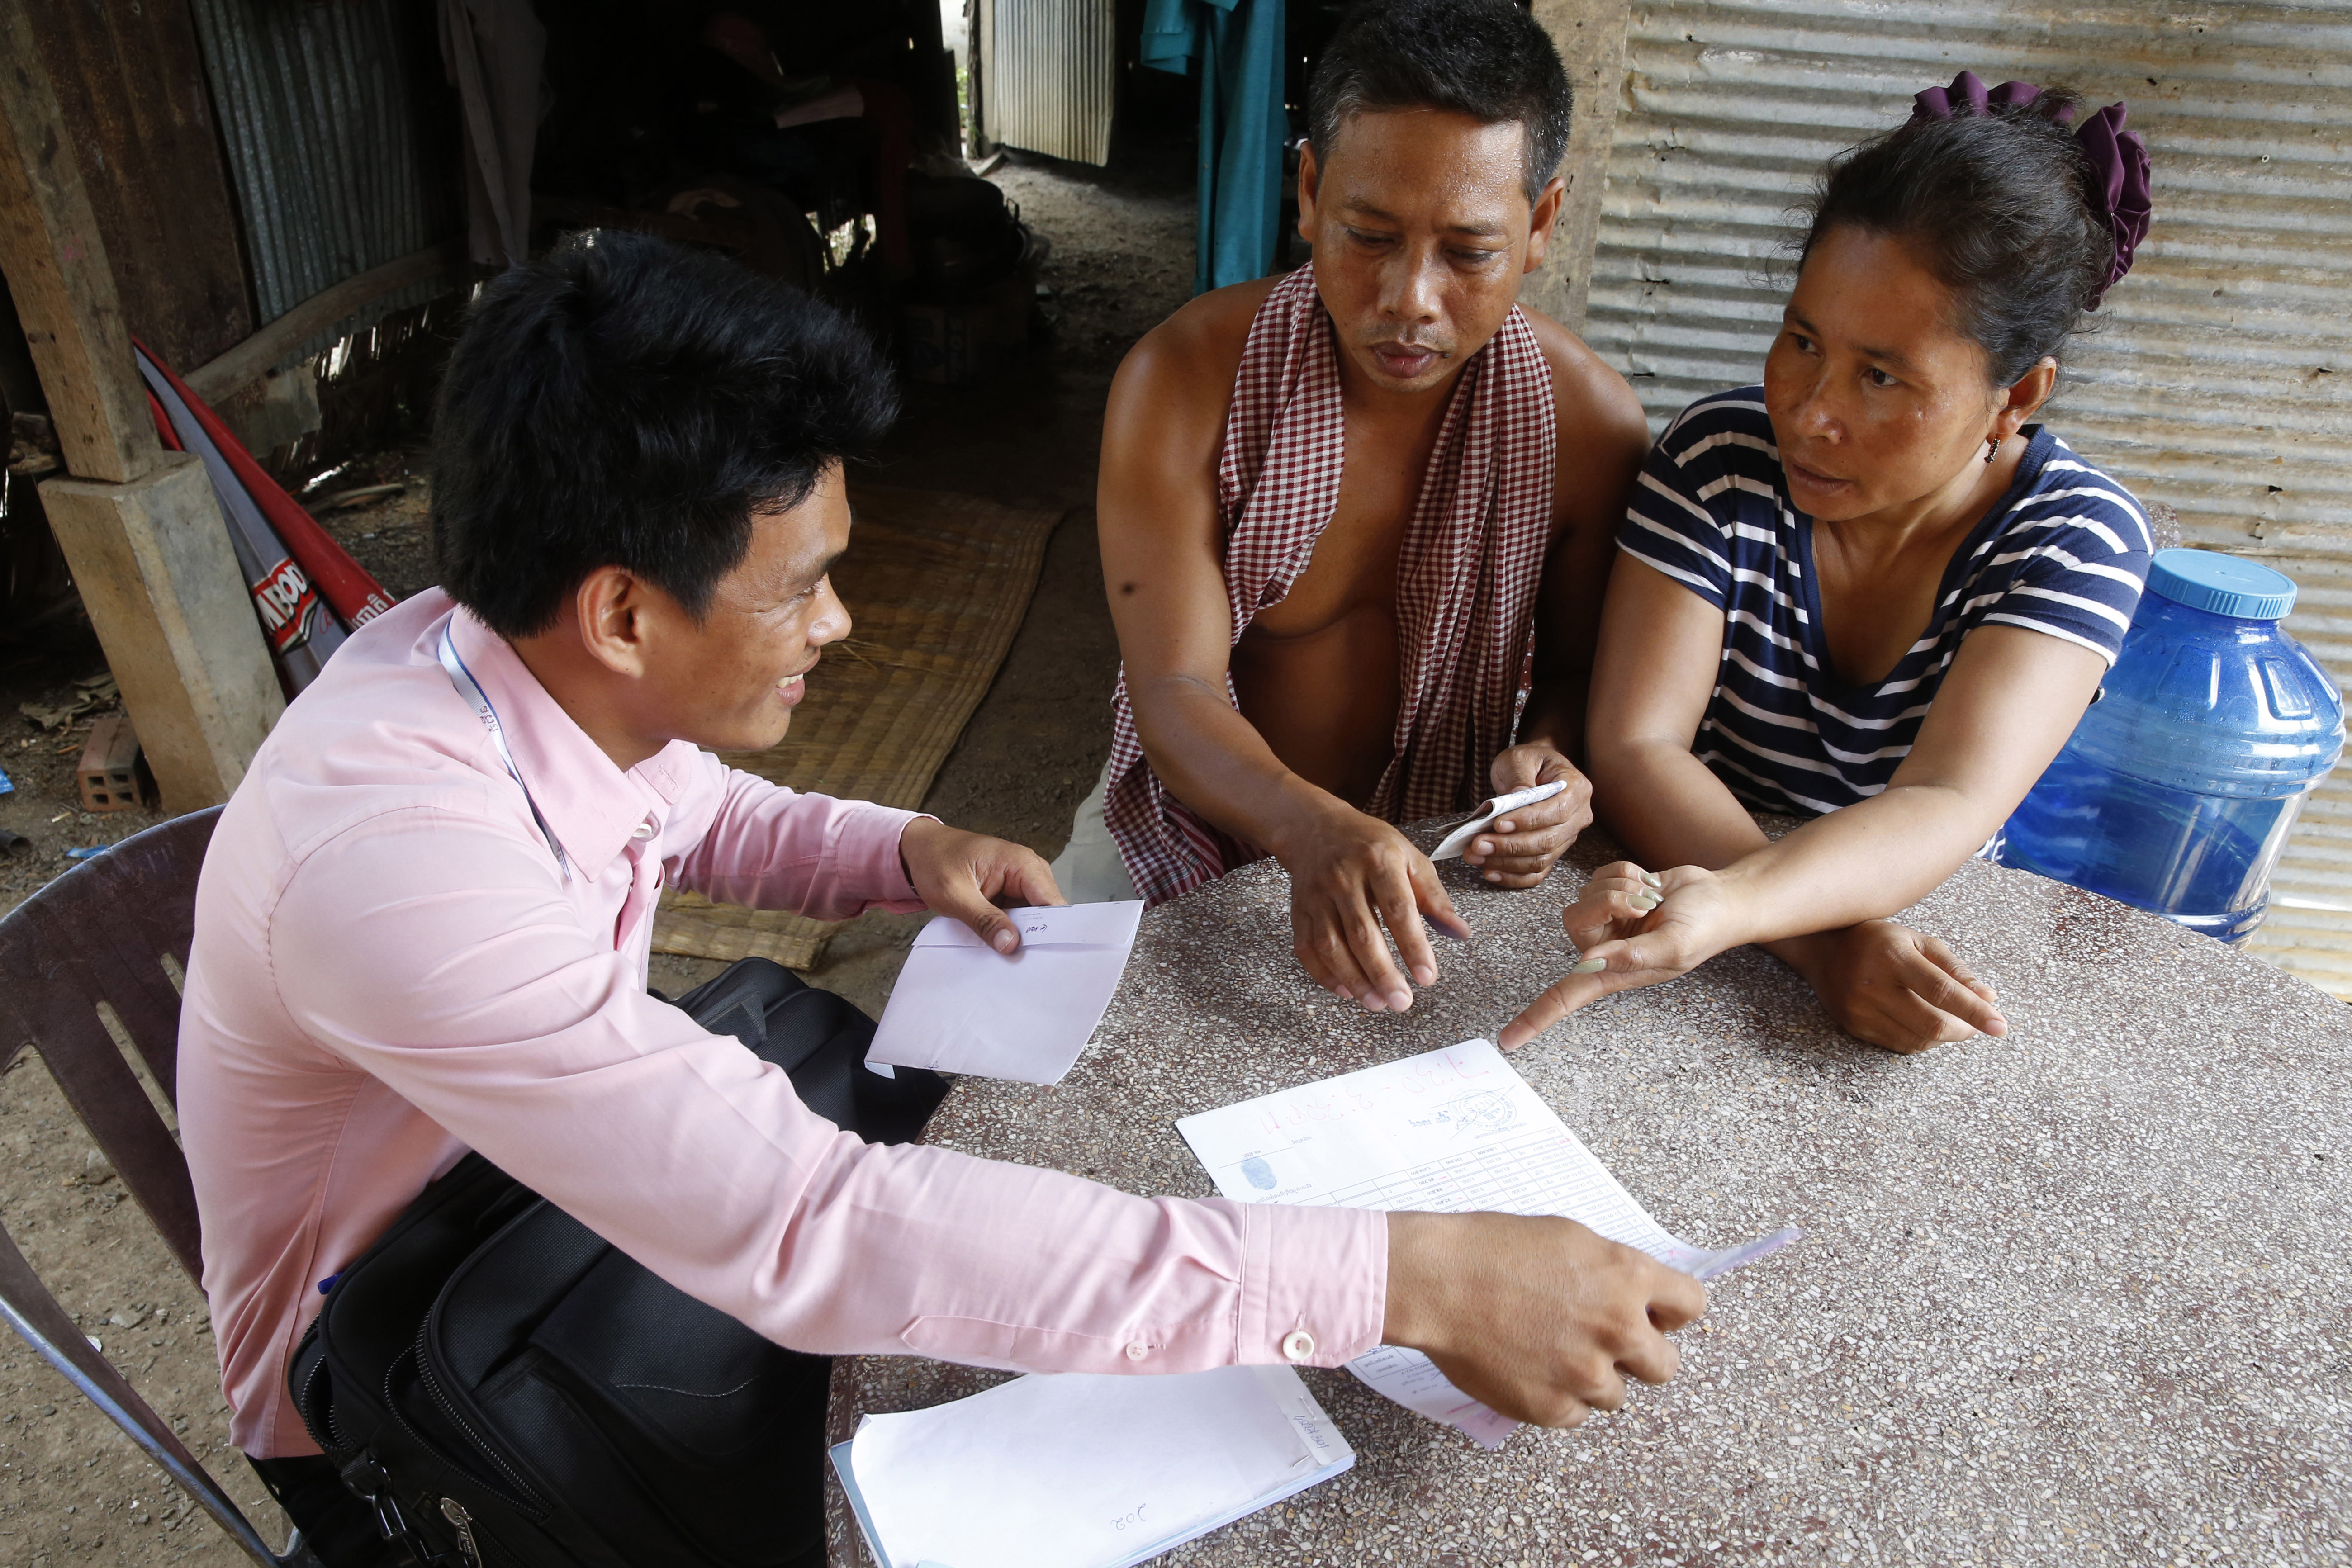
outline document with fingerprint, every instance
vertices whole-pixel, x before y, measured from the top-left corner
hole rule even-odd
[[[1477,1039],[1185,1118],[1177,1127],[1224,1196],[1239,1201],[1446,1213],[1489,1212],[1566,1216],[1703,1280],[1770,1254],[1800,1237],[1790,1227],[1727,1250],[1702,1248],[1668,1233],[1646,1212],[1486,1039]],[[1384,1345],[1349,1363],[1349,1370],[1381,1393],[1423,1415],[1456,1426],[1486,1447],[1497,1447],[1518,1425],[1461,1393],[1419,1352]]]

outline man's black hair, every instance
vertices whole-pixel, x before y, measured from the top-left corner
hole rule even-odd
[[[1525,192],[1531,206],[1553,175],[1568,146],[1572,108],[1572,89],[1555,47],[1542,26],[1514,0],[1363,0],[1347,13],[1315,68],[1308,91],[1309,136],[1320,160],[1327,159],[1345,120],[1359,112],[1430,108],[1458,113],[1486,124],[1517,122],[1526,133]]]
[[[510,270],[483,289],[447,364],[435,414],[432,504],[434,543],[443,587],[504,637],[528,637],[552,625],[565,598],[591,571],[617,565],[664,589],[697,617],[707,612],[715,584],[748,554],[755,510],[799,505],[835,464],[869,453],[896,415],[890,375],[863,334],[832,308],[718,257],[625,231],[599,230],[567,237],[540,260]]]
[[[2053,119],[2059,107],[2079,101],[2064,89],[2044,89],[2035,102],[1942,120],[1919,119],[1832,158],[1811,205],[1801,258],[1840,226],[1900,239],[1952,294],[1955,329],[1984,349],[1991,385],[2011,386],[2044,356],[2059,357],[2067,339],[2082,327],[2086,302],[2105,281],[2115,253],[2114,233],[2092,198],[2092,170],[2071,131]]]

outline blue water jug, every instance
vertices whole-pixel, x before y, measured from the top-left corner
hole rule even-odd
[[[2177,548],[2157,553],[2133,624],[2102,689],[2064,747],[2008,821],[1995,854],[2000,862],[2095,891],[2234,944],[2258,928],[2267,910],[2270,877],[2304,800],[2335,765],[2345,742],[2342,694],[2310,654],[2278,626],[2295,601],[2296,584],[2268,567],[2218,552]]]

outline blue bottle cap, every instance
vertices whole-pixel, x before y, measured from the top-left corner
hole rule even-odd
[[[2153,558],[2147,584],[2147,590],[2188,607],[2237,618],[2276,621],[2292,611],[2298,593],[2296,583],[2275,570],[2242,558],[2200,549],[2176,548],[2158,552]]]

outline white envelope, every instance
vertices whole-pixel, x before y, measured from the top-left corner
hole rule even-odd
[[[868,1064],[924,1068],[1040,1084],[1057,1083],[1081,1054],[1106,1010],[1122,974],[1143,908],[1140,900],[1010,910],[1024,945],[1010,958],[996,952],[959,920],[939,917],[922,930],[897,982],[867,1056]]]
[[[1475,837],[1502,816],[1549,799],[1567,789],[1566,781],[1554,781],[1483,801],[1470,818],[1454,827],[1430,854],[1432,861],[1460,858]]]

